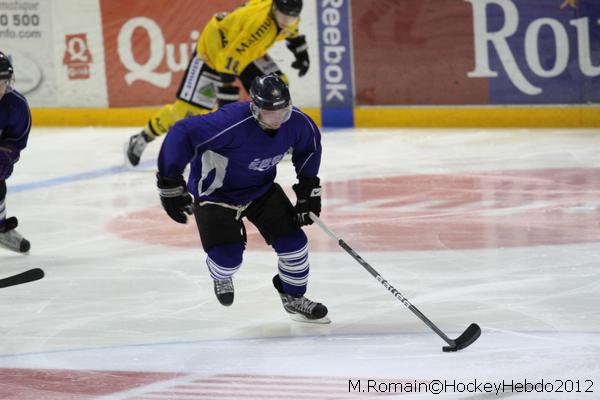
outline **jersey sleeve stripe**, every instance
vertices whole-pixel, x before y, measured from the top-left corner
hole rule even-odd
[[[299,169],[298,172],[298,174],[299,176],[302,171],[302,170],[307,163],[314,154],[314,152],[312,153],[307,157],[305,161]]]

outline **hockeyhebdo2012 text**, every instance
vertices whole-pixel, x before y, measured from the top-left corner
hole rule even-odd
[[[505,393],[562,393],[566,395],[579,393],[590,394],[594,393],[594,382],[590,379],[542,379],[536,380],[520,379],[489,381],[475,379],[471,381],[443,380],[437,379],[426,381],[410,380],[398,382],[383,381],[373,379],[363,380],[359,379],[355,380],[348,379],[348,392],[393,394],[400,393],[424,393],[436,395],[440,394],[469,393],[486,393],[498,396]]]

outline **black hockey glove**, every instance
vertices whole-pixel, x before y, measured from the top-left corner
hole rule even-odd
[[[192,196],[188,193],[185,180],[181,176],[177,179],[173,179],[162,177],[157,172],[157,184],[162,205],[170,218],[179,223],[183,224],[187,223],[187,214],[192,214]]]
[[[321,210],[321,197],[322,189],[320,185],[319,177],[309,178],[300,177],[298,183],[293,185],[292,187],[297,197],[297,202],[295,206],[296,220],[300,226],[313,224],[313,220],[309,217],[309,212],[312,212],[319,217]]]
[[[299,75],[300,77],[304,76],[307,72],[310,64],[308,52],[308,46],[304,34],[294,38],[290,38],[286,39],[287,43],[287,48],[293,53],[295,57],[295,61],[291,64],[292,68],[299,70]]]
[[[12,153],[10,148],[0,146],[0,180],[4,180],[8,178],[12,174],[14,165],[14,161],[12,157]]]

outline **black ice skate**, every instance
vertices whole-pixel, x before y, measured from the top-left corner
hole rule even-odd
[[[126,163],[132,166],[136,166],[139,164],[141,156],[147,145],[147,144],[154,139],[149,136],[143,131],[130,137],[129,143],[125,146]]]
[[[279,275],[275,275],[273,278],[273,283],[279,294],[285,311],[289,313],[292,319],[299,322],[317,323],[322,324],[327,324],[331,322],[329,318],[327,317],[328,311],[325,305],[310,300],[303,296],[301,297],[294,297],[284,292]]]
[[[233,303],[234,299],[234,288],[233,283],[231,278],[221,280],[214,280],[214,291],[217,298],[220,303],[224,306],[229,306]]]
[[[6,219],[4,227],[0,229],[0,245],[10,250],[21,253],[25,253],[28,252],[31,246],[29,241],[23,238],[23,236],[15,229],[18,225],[18,221],[16,217],[11,217]]]

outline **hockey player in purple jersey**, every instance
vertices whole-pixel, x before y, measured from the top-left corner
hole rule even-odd
[[[24,253],[30,250],[30,243],[15,230],[18,224],[17,217],[7,217],[5,198],[7,192],[6,181],[11,175],[15,164],[19,159],[20,153],[26,146],[31,126],[31,116],[29,107],[25,98],[11,87],[14,77],[13,68],[9,59],[4,53],[0,52],[0,245],[14,251]]]
[[[225,306],[232,305],[234,298],[233,274],[241,267],[246,241],[244,224],[241,220],[245,217],[256,226],[265,240],[278,254],[278,274],[274,276],[273,283],[280,296],[285,310],[296,320],[306,322],[329,323],[326,306],[305,298],[309,271],[307,238],[300,226],[312,223],[309,212],[319,215],[321,210],[321,189],[318,175],[321,156],[320,132],[312,120],[305,114],[292,106],[288,88],[276,74],[256,78],[250,89],[251,102],[238,102],[223,107],[213,113],[187,118],[176,123],[165,138],[159,154],[157,180],[162,205],[170,217],[177,222],[185,224],[192,205],[203,248],[207,254],[208,269],[214,281],[214,291],[220,303]],[[275,180],[277,164],[290,148],[298,182],[293,186],[297,199],[295,207]],[[187,164],[191,166],[187,185],[182,175]]]

